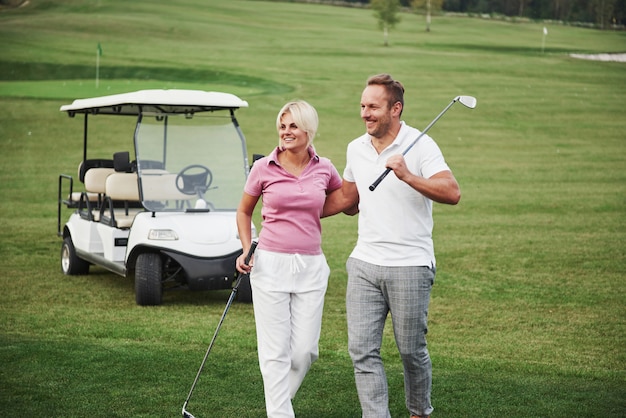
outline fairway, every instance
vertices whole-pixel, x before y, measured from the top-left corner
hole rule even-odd
[[[246,0],[98,1],[66,0],[31,0],[25,8],[0,11],[0,235],[2,296],[0,300],[0,413],[40,417],[177,417],[231,292],[167,291],[160,307],[136,306],[133,281],[94,267],[88,276],[63,276],[60,266],[61,238],[56,236],[58,174],[74,175],[82,156],[82,120],[69,118],[58,109],[76,99],[146,89],[196,89],[234,93],[250,104],[236,114],[247,140],[249,154],[269,154],[277,144],[276,113],[287,100],[304,99],[315,106],[321,118],[315,148],[343,171],[347,143],[365,131],[359,116],[359,97],[368,76],[387,71],[406,86],[403,119],[421,130],[457,95],[476,96],[476,109],[454,106],[430,129],[461,187],[462,197],[458,206],[434,205],[437,274],[430,304],[428,342],[433,364],[433,417],[626,417],[626,63],[573,59],[570,54],[626,53],[626,32],[592,30],[548,22],[519,22],[456,16],[433,16],[430,33],[425,31],[425,16],[402,12],[400,23],[390,31],[387,48],[371,10],[302,3]],[[293,402],[298,418],[358,418],[360,411],[348,352],[345,315],[346,261],[357,239],[357,218],[340,215],[323,220],[323,248],[331,269],[320,342],[320,355]],[[258,367],[253,312],[251,305],[235,303],[230,309],[187,410],[197,417],[265,417],[262,380]],[[112,121],[92,117],[94,157],[111,158],[111,152],[131,149],[134,120]],[[393,417],[408,417],[404,401],[402,368],[389,321],[383,346]],[[259,206],[253,221],[261,227]],[[542,46],[543,26],[549,31]]]

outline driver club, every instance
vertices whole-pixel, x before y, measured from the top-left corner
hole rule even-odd
[[[463,95],[455,97],[443,110],[420,134],[402,153],[403,156],[407,154],[410,149],[417,143],[420,138],[428,132],[428,131],[443,115],[454,103],[458,102],[471,109],[476,108],[477,101],[475,97]],[[369,187],[369,191],[374,191],[380,183],[390,172],[392,168],[387,168]]]
[[[217,336],[222,324],[229,309],[237,293],[239,285],[241,282],[241,278],[248,274],[239,273],[226,306],[205,355],[192,385],[189,393],[182,407],[182,414],[183,418],[195,418],[191,413],[186,410],[188,404],[197,383]],[[245,259],[245,264],[249,264],[251,258],[257,246],[257,242],[253,241]]]

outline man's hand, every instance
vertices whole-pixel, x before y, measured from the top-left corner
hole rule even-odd
[[[451,171],[447,170],[437,173],[428,178],[422,177],[411,172],[407,166],[403,155],[398,154],[390,157],[386,163],[386,167],[391,169],[399,180],[403,181],[415,190],[433,201],[440,203],[455,205],[460,201],[461,195],[459,185]]]
[[[397,154],[392,156],[387,160],[386,164],[386,168],[390,168],[394,173],[398,179],[406,182],[408,177],[412,174],[407,167],[406,162],[403,155]]]

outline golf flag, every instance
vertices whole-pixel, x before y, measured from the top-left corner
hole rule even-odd
[[[545,40],[548,33],[547,27],[544,26],[543,29],[542,43],[541,48],[542,53],[544,53],[545,47]]]
[[[546,27],[543,27],[543,32],[544,36],[548,34],[548,31]]]
[[[98,43],[97,48],[97,50],[98,56],[102,56],[103,55],[103,51],[100,43]],[[545,32],[545,27],[544,30]]]

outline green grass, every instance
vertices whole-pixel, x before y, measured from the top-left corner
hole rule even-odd
[[[626,33],[582,29],[550,24],[544,54],[541,50],[542,22],[520,24],[464,18],[435,17],[427,34],[423,16],[403,14],[401,23],[390,34],[390,46],[385,48],[371,11],[309,4],[229,0],[122,1],[32,0],[28,7],[0,12],[0,275],[3,294],[0,300],[0,412],[34,416],[154,417],[178,416],[230,292],[167,292],[163,306],[147,308],[134,305],[133,282],[94,267],[90,276],[64,277],[59,266],[60,239],[56,235],[56,188],[59,173],[74,174],[81,157],[82,123],[59,112],[59,107],[78,98],[149,88],[188,88],[234,92],[251,104],[237,114],[251,153],[268,153],[276,143],[275,114],[288,99],[303,98],[317,107],[321,123],[315,147],[343,170],[347,142],[364,131],[357,107],[366,77],[388,71],[403,82],[407,90],[404,119],[422,129],[457,95],[466,93],[479,99],[475,111],[454,106],[429,132],[438,142],[461,185],[463,197],[458,207],[435,205],[435,238],[438,272],[430,309],[429,347],[434,363],[433,403],[436,417],[556,417],[577,416],[620,417],[626,415],[626,121],[626,64],[572,59],[568,53],[626,52]],[[344,264],[356,239],[356,218],[338,216],[324,220],[324,247],[332,272],[325,308],[319,360],[312,368],[293,404],[299,417],[360,417],[347,346],[344,298],[346,279]],[[188,409],[198,417],[264,417],[262,385],[257,363],[252,306],[236,304],[230,310]],[[130,148],[133,118],[111,122],[92,117],[94,157]],[[406,417],[400,363],[389,325],[383,349],[391,391],[392,416]],[[95,85],[96,46],[102,44],[99,87]]]

